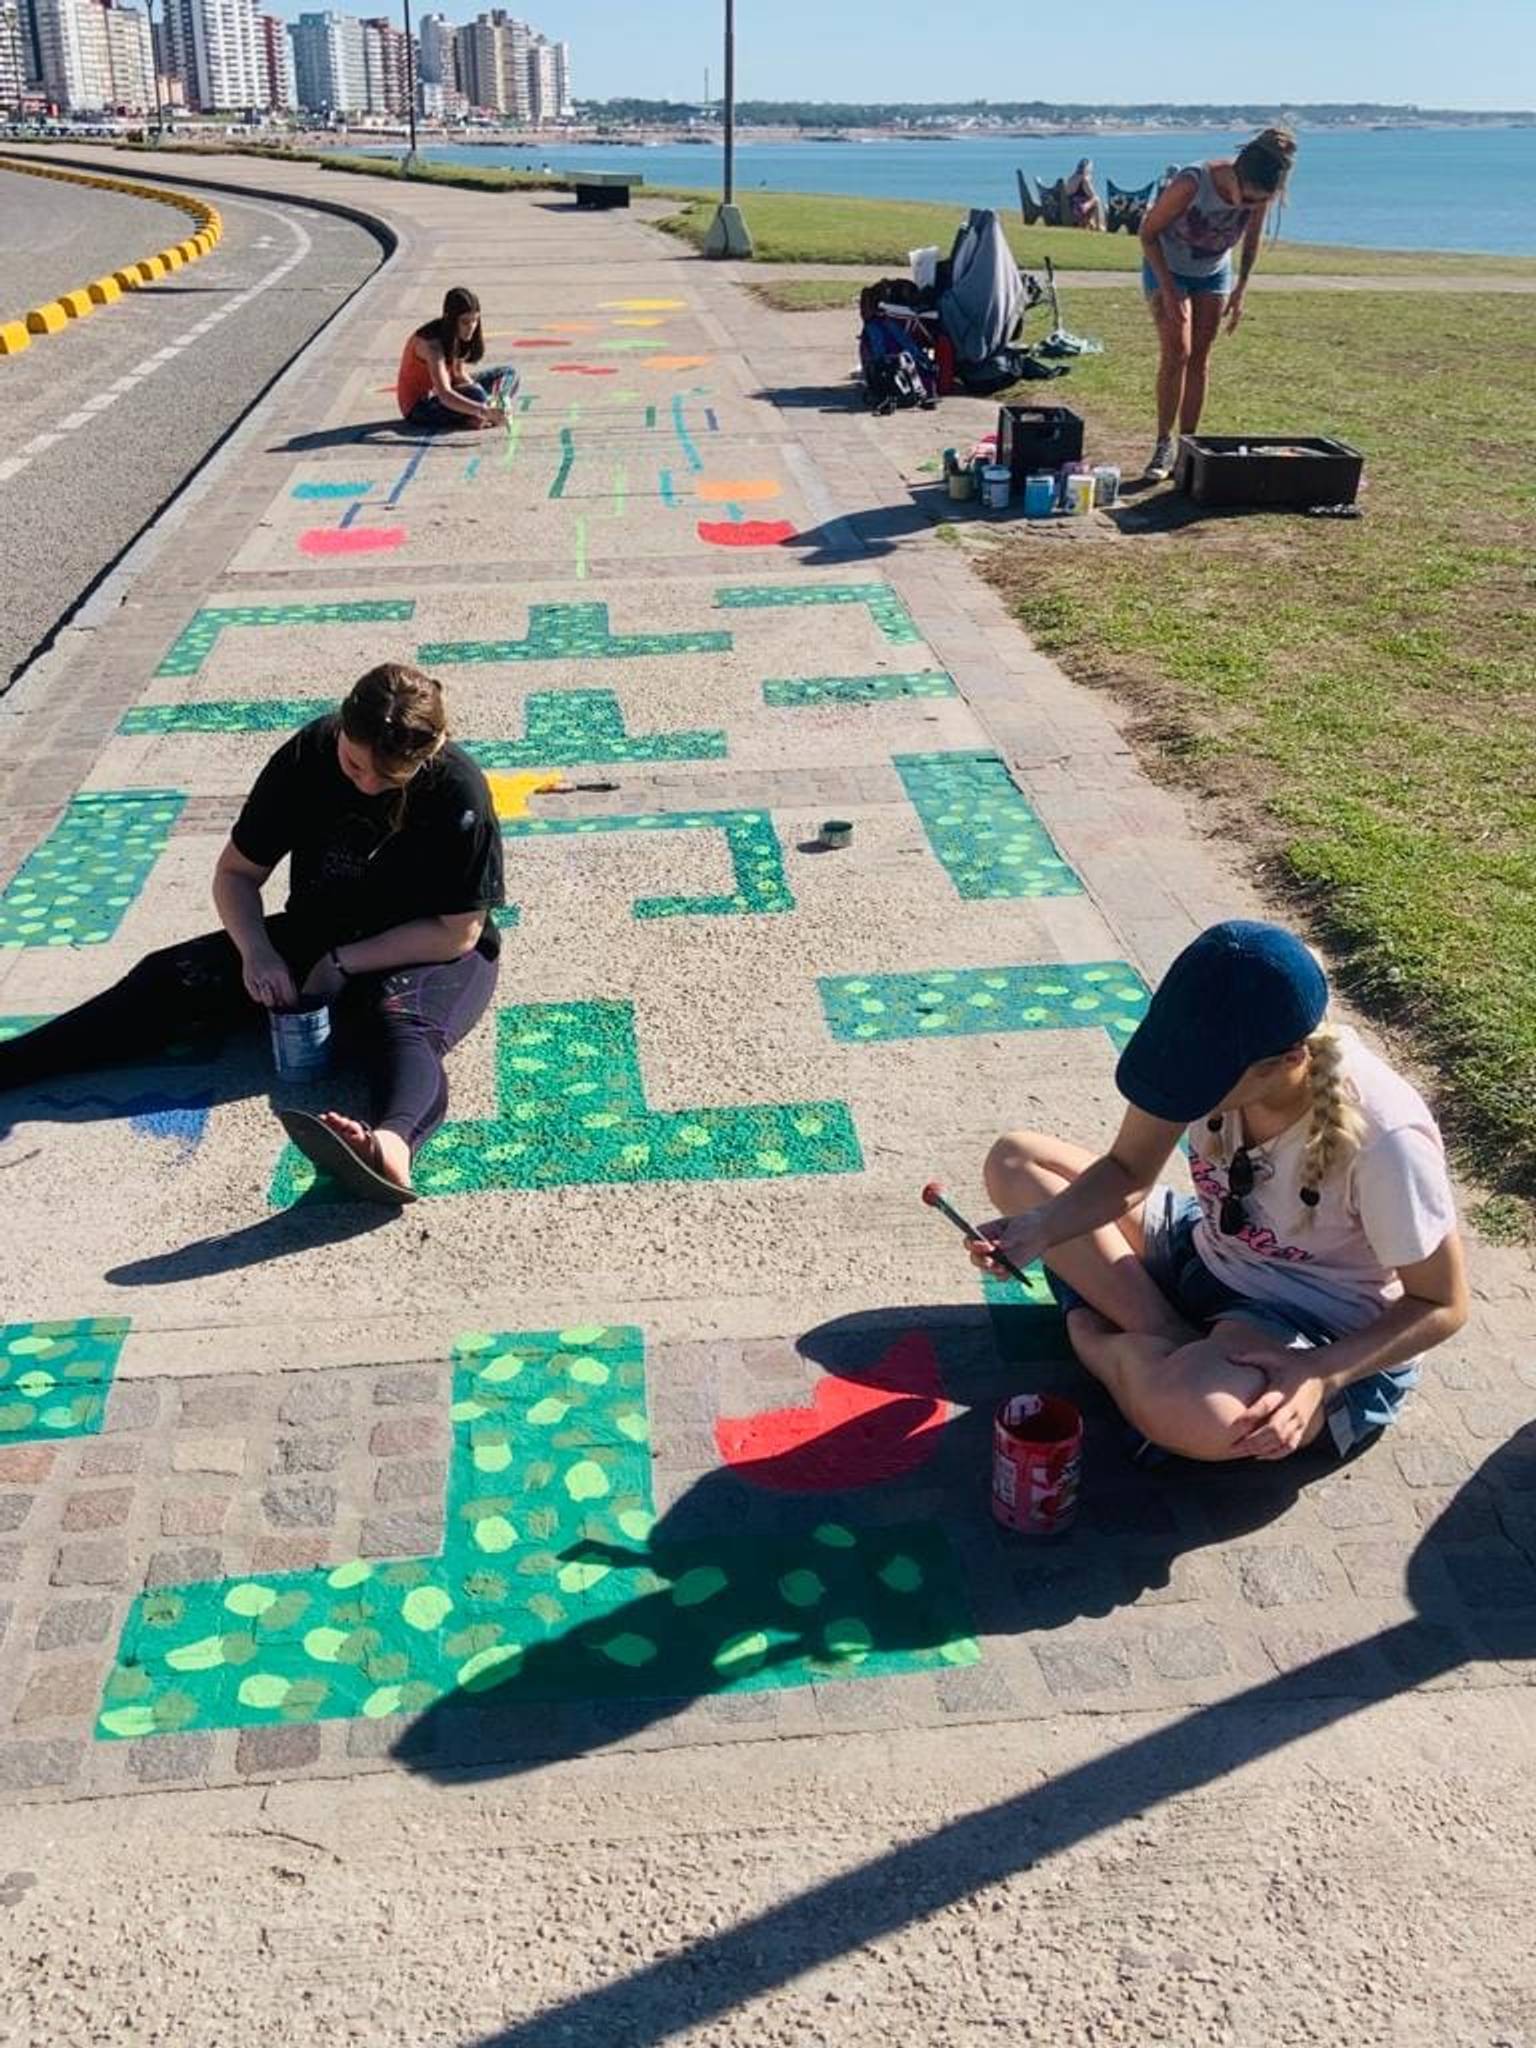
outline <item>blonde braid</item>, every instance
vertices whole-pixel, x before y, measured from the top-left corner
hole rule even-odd
[[[1311,1093],[1310,1119],[1303,1159],[1303,1183],[1301,1194],[1310,1218],[1315,1215],[1319,1189],[1330,1171],[1343,1163],[1360,1144],[1365,1124],[1351,1098],[1343,1071],[1344,1046],[1333,1026],[1324,1022],[1304,1041],[1309,1057],[1308,1077]]]

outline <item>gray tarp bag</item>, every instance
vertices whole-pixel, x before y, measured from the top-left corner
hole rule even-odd
[[[994,210],[972,209],[956,238],[951,259],[951,283],[939,300],[940,317],[960,364],[984,362],[1006,347],[1026,310],[1026,288],[1006,239],[999,216]]]

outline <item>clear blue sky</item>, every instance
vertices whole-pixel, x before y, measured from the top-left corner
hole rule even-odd
[[[1536,0],[1249,0],[1179,9],[1149,0],[1091,0],[1079,7],[1053,0],[975,0],[959,7],[936,0],[737,0],[738,90],[742,97],[865,100],[1008,98],[1071,101],[1376,101],[1473,108],[1536,108]],[[718,93],[723,6],[714,0],[506,0],[548,35],[572,42],[577,96],[698,97],[706,63]],[[376,0],[278,0],[279,11],[292,18],[308,3],[365,14],[379,10]],[[473,18],[490,0],[435,0],[455,21]]]

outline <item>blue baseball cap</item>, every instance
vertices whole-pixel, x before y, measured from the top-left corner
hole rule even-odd
[[[1324,973],[1306,945],[1291,932],[1270,923],[1234,919],[1208,928],[1177,956],[1150,1000],[1148,1011],[1122,1053],[1116,1069],[1116,1086],[1126,1099],[1149,1116],[1186,1124],[1208,1114],[1253,1063],[1278,1055],[1307,1038],[1327,1012],[1328,988]]]

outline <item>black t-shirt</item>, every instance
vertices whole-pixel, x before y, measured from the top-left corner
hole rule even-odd
[[[490,958],[499,953],[499,935],[488,912],[505,902],[501,834],[484,773],[461,748],[450,742],[418,770],[403,793],[403,816],[395,823],[401,792],[365,797],[345,775],[337,758],[338,716],[333,712],[300,729],[268,760],[231,831],[234,845],[249,861],[270,869],[286,854],[290,857],[289,916],[314,936],[318,950],[368,937],[414,919],[481,911],[488,913],[477,949]]]

